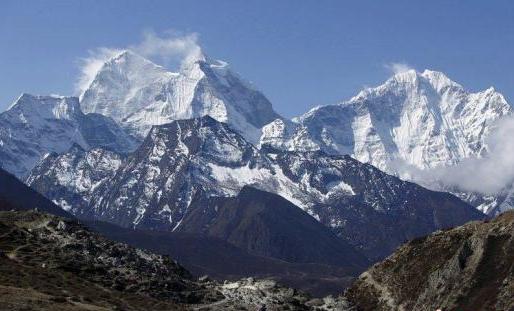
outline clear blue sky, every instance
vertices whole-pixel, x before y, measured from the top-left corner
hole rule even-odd
[[[514,102],[514,1],[278,1],[100,1],[41,1],[1,0],[0,5],[0,109],[4,109],[20,92],[71,94],[78,74],[77,58],[86,56],[89,49],[103,46],[123,47],[140,42],[144,30],[151,29],[158,33],[171,29],[184,32],[196,32],[205,51],[212,57],[228,61],[235,70],[262,90],[273,103],[277,111],[288,117],[300,114],[315,105],[332,103],[355,95],[362,87],[381,84],[390,74],[383,64],[394,62],[404,62],[419,70],[429,68],[446,72],[450,77],[472,90],[480,90],[492,85],[504,94],[510,102]]]

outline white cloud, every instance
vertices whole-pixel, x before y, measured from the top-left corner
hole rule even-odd
[[[475,158],[466,160],[450,168],[442,173],[441,179],[449,184],[457,186],[463,190],[474,191],[487,194],[492,194],[498,192],[511,183],[514,179],[514,117],[506,117],[497,124],[497,128],[493,131],[487,140],[487,144],[489,148],[489,155],[483,158]]]
[[[178,63],[190,61],[203,58],[203,52],[198,42],[199,36],[197,33],[181,34],[174,31],[166,31],[161,37],[151,30],[144,32],[142,42],[129,48],[142,56],[153,59],[158,62],[164,65],[169,65],[178,62]]]
[[[80,72],[79,77],[75,85],[75,90],[76,94],[80,94],[90,85],[94,78],[96,74],[101,67],[106,61],[120,53],[121,53],[122,49],[107,48],[103,47],[88,51],[88,57],[83,58],[79,59],[79,64]]]
[[[391,73],[396,74],[402,73],[414,69],[406,63],[400,63],[392,62],[394,63],[389,63],[384,65],[384,67],[390,71]]]
[[[175,31],[170,30],[165,32],[160,36],[152,31],[147,31],[143,33],[143,38],[140,43],[122,48],[111,48],[101,47],[88,51],[88,56],[84,58],[79,59],[80,73],[79,77],[75,85],[75,90],[77,94],[82,94],[87,88],[93,80],[97,72],[106,61],[120,53],[124,50],[130,50],[159,64],[169,68],[172,68],[183,63],[203,58],[203,52],[198,42],[199,36],[197,33],[182,34]]]
[[[487,155],[481,158],[468,158],[453,166],[422,170],[400,163],[395,163],[399,175],[430,187],[436,185],[450,186],[462,191],[476,192],[483,194],[495,194],[503,190],[514,182],[514,116],[509,116],[504,118],[497,123],[489,136],[486,140],[488,151]]]

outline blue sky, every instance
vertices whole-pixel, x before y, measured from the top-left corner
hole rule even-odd
[[[362,87],[380,84],[391,74],[385,65],[391,63],[405,63],[421,71],[426,68],[443,71],[455,80],[471,90],[478,90],[493,86],[505,95],[510,102],[514,102],[514,1],[276,1],[48,1],[2,0],[0,4],[0,109],[4,109],[22,92],[41,94],[72,94],[80,71],[78,59],[88,56],[88,50],[103,47],[121,48],[140,43],[146,30],[161,34],[171,29],[185,34],[197,33],[203,50],[212,57],[228,61],[239,74],[254,83],[272,102],[278,112],[289,117],[303,113],[311,107],[322,104],[328,104],[354,96]]]

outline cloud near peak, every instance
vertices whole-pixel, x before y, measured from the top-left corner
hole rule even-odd
[[[153,31],[144,31],[141,42],[121,48],[100,47],[89,50],[87,57],[80,58],[78,61],[79,67],[79,76],[75,84],[75,93],[81,95],[87,89],[94,79],[97,73],[106,62],[120,53],[125,50],[130,50],[140,55],[168,68],[173,69],[178,67],[185,63],[204,58],[203,52],[199,43],[199,35],[196,33],[188,33],[184,34],[170,30],[163,32],[161,36]]]
[[[384,67],[391,72],[391,73],[396,75],[397,74],[401,73],[414,69],[411,66],[404,62],[393,62],[391,63],[385,64]]]

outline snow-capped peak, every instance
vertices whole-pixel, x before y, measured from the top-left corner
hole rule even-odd
[[[493,123],[503,116],[512,114],[512,108],[505,100],[503,96],[491,88],[482,92],[472,93],[467,91],[459,84],[453,81],[442,72],[426,70],[420,73],[413,69],[396,74],[380,86],[365,89],[348,101],[338,104],[318,107],[295,119],[297,123],[296,128],[285,142],[281,136],[278,140],[268,134],[260,140],[276,146],[285,146],[289,149],[321,149],[331,153],[349,153],[359,160],[371,163],[389,172],[394,172],[393,163],[412,166],[422,169],[454,164],[467,157],[481,155],[486,148],[485,139]]]
[[[76,144],[86,149],[97,146],[121,152],[126,152],[136,147],[133,141],[112,119],[96,114],[83,114],[80,108],[78,97],[68,97],[55,95],[47,96],[37,96],[24,93],[4,112],[0,114],[0,166],[19,177],[23,177],[37,162],[44,155],[49,152],[65,152],[71,145]]]
[[[145,136],[152,126],[163,124],[176,120],[208,115],[219,121],[228,123],[235,129],[253,142],[257,142],[261,127],[279,117],[273,110],[268,100],[230,70],[228,63],[212,59],[201,53],[184,62],[179,72],[172,72],[130,51],[124,51],[105,63],[81,98],[80,105],[85,112],[96,112],[113,118],[136,135],[141,137]]]
[[[72,119],[81,113],[78,98],[55,95],[46,96],[36,95],[32,95],[27,93],[23,93],[9,106],[10,107],[6,110],[12,114],[19,114],[20,118],[26,118],[28,114],[35,118],[58,119]]]
[[[423,77],[439,92],[448,87],[457,87],[455,88],[463,89],[461,85],[452,80],[443,73],[438,71],[434,71],[426,69],[421,75]]]
[[[261,138],[261,144],[292,150],[322,150],[331,154],[349,154],[360,161],[370,163],[387,172],[397,174],[405,178],[411,178],[417,170],[426,170],[454,165],[466,159],[485,156],[489,152],[488,137],[499,120],[513,114],[513,109],[507,102],[503,96],[492,88],[479,92],[470,92],[441,72],[426,70],[420,73],[413,69],[396,74],[379,86],[363,90],[356,96],[347,101],[337,104],[318,107],[295,119],[296,124],[289,129],[276,122],[266,127]]]
[[[361,97],[368,93],[379,92],[384,92],[391,91],[391,89],[401,89],[422,90],[426,91],[432,89],[439,93],[443,92],[448,88],[457,88],[461,91],[463,91],[462,86],[452,80],[442,72],[425,69],[422,73],[412,69],[401,72],[394,75],[383,84],[375,88],[369,88],[360,93]]]

